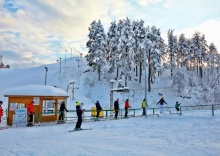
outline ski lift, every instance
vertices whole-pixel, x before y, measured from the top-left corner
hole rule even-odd
[[[114,80],[110,80],[110,82],[112,85],[111,84],[110,95],[110,110],[113,106],[113,101],[114,97],[113,99],[113,93],[116,92],[121,92],[122,95],[123,93],[123,101],[124,99],[124,95],[125,93],[129,94],[129,87],[125,87],[120,84],[122,84],[120,79],[118,82],[117,88],[113,88],[113,84],[116,82]]]
[[[79,89],[79,87],[74,87],[75,81],[76,80],[73,80],[68,84],[66,92],[68,93],[69,89],[72,89],[72,100],[74,100],[75,99],[74,94],[74,89]],[[70,88],[70,86],[71,86],[71,87]]]

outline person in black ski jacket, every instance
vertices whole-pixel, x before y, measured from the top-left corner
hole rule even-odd
[[[97,100],[95,104],[96,106],[97,113],[96,117],[98,120],[101,110],[102,112],[102,108],[98,100]]]
[[[83,107],[83,103],[77,102],[76,103],[76,112],[78,119],[74,130],[81,130],[82,116],[82,115],[84,111],[85,110],[81,107]]]
[[[70,112],[66,109],[65,102],[63,101],[60,106],[59,114],[60,112],[58,123],[64,123],[64,110],[67,110],[65,111]]]
[[[119,108],[119,98],[117,98],[117,99],[114,103],[115,117],[115,119],[117,119]]]
[[[167,104],[165,100],[164,101],[164,97],[163,95],[157,104],[161,103],[160,104],[160,113],[163,113],[163,107],[164,103]]]

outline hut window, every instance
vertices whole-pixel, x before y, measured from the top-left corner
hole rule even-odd
[[[42,115],[45,116],[54,115],[55,109],[55,100],[43,100]]]

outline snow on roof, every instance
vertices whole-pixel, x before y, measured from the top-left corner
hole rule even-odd
[[[129,87],[123,87],[119,88],[114,88],[109,90],[112,91],[114,91],[123,92],[121,91],[125,92],[129,92]]]
[[[45,85],[47,86],[43,85],[29,85],[27,86],[19,87],[9,91],[4,94],[4,96],[13,96],[11,95],[16,96],[57,96],[68,97],[69,95],[63,90],[62,89],[51,86]]]

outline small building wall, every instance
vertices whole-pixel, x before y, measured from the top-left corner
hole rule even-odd
[[[39,104],[34,103],[34,122],[37,123],[38,123],[38,115],[40,120],[39,122],[42,122],[57,121],[58,119],[59,112],[58,114],[59,106],[59,104],[63,101],[67,102],[66,101],[67,97],[63,97],[43,96],[8,96],[8,113],[7,124],[11,126],[12,126],[13,122],[13,116],[15,112],[15,111],[10,108],[10,105],[14,103],[17,104],[17,108],[15,109],[19,109],[21,105],[22,107],[24,104],[24,108],[27,108],[29,103],[32,101],[37,102],[35,101],[39,101]],[[43,103],[47,102],[48,101],[54,101],[54,110],[52,114],[45,114],[43,111]],[[27,121],[29,120],[27,114]]]

